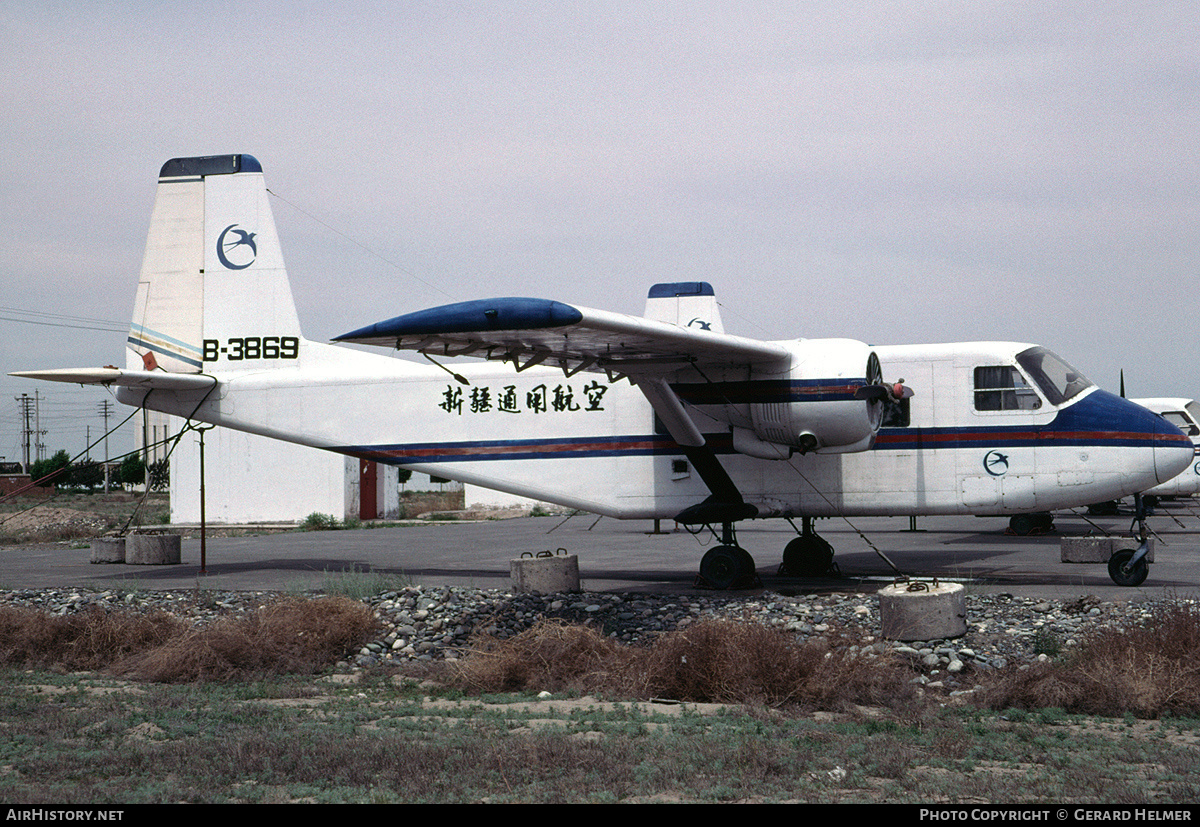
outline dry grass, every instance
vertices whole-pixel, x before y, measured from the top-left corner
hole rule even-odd
[[[107,612],[97,607],[74,615],[54,616],[34,609],[7,606],[0,608],[0,664],[27,667],[55,667],[73,671],[102,669],[121,659],[155,648],[184,632],[184,624],[173,616],[163,612],[142,615],[120,612]]]
[[[61,617],[30,609],[7,607],[0,608],[0,664],[24,667],[56,667],[71,670],[96,670],[138,679],[162,682],[208,681],[258,677],[283,673],[311,674],[329,666],[368,640],[376,622],[370,609],[363,604],[343,597],[312,599],[284,598],[246,616],[224,619],[198,630],[163,612],[142,615],[98,609]]]
[[[1076,652],[1063,660],[1010,669],[979,691],[979,702],[987,707],[1037,709],[1052,707],[1075,713],[1113,716],[1131,713],[1139,717],[1200,714],[1200,609],[1193,603],[1175,602],[1165,607],[1142,628],[1102,629],[1093,632]]]
[[[825,641],[798,641],[793,635],[755,623],[713,620],[698,623],[684,630],[663,634],[648,648],[618,645],[593,628],[545,621],[509,640],[484,639],[456,665],[458,684],[471,691],[579,691],[637,698],[668,698],[681,701],[836,707],[853,704],[896,703],[913,697],[912,672],[897,660],[875,659],[870,665]]]
[[[349,598],[332,597],[309,600],[298,598],[282,599],[244,617],[225,619],[205,628],[190,630],[136,657],[128,658],[114,666],[114,671],[125,676],[160,682],[208,681],[255,677],[281,673],[311,674],[330,665],[367,640],[376,623],[370,608]]]

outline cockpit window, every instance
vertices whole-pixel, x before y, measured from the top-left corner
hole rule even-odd
[[[1191,419],[1195,422],[1200,422],[1200,402],[1193,400],[1188,402],[1185,408]]]
[[[1042,391],[1051,404],[1058,405],[1066,402],[1093,385],[1082,373],[1050,351],[1042,347],[1033,347],[1017,355],[1017,361]]]

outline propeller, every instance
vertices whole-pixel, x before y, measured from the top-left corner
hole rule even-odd
[[[909,387],[903,384],[905,380],[901,379],[897,382],[891,384],[881,383],[870,384],[856,390],[854,398],[858,400],[880,401],[888,397],[898,400],[914,397],[914,391]]]
[[[882,401],[890,396],[894,401],[912,397],[914,393],[911,388],[905,387],[903,378],[894,383],[884,383],[881,366],[876,354],[872,352],[869,358],[867,366],[866,385],[856,390],[853,398],[857,400]]]

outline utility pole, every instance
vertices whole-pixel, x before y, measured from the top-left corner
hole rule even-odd
[[[33,402],[27,394],[23,394],[19,397],[15,397],[20,407],[20,412],[23,419],[22,439],[23,451],[23,469],[24,473],[29,473],[30,465],[30,452],[32,431],[30,424]]]
[[[110,491],[109,455],[108,434],[109,433],[108,420],[111,413],[112,404],[111,400],[104,400],[100,403],[101,407],[101,412],[104,418],[104,445],[105,449],[104,470],[104,490],[106,494]]]
[[[36,457],[38,461],[45,460],[45,444],[42,438],[46,432],[40,428],[40,392],[35,389],[34,401],[35,423],[35,441]]]

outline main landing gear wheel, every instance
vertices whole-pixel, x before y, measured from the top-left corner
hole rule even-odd
[[[700,576],[711,588],[724,590],[752,580],[755,574],[755,568],[752,556],[742,548],[732,545],[720,545],[712,548],[703,557],[700,564]]]
[[[1048,533],[1053,530],[1053,515],[1049,513],[1032,513],[1030,514],[1019,514],[1011,517],[1009,523],[1009,533],[1019,536],[1025,536]]]
[[[783,553],[783,565],[787,574],[797,577],[818,577],[827,574],[833,565],[833,547],[817,534],[803,534],[788,542]]]
[[[1139,586],[1146,580],[1148,573],[1148,565],[1145,555],[1135,563],[1131,561],[1136,551],[1127,549],[1116,552],[1112,555],[1108,563],[1108,571],[1113,582],[1121,586]]]

